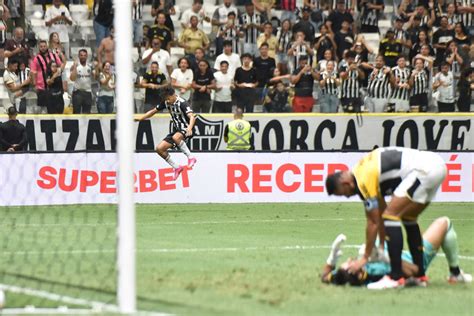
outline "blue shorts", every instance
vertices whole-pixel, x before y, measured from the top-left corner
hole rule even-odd
[[[436,256],[437,252],[432,245],[432,244],[427,241],[423,239],[423,261],[425,270],[427,270],[429,266],[432,261]],[[403,251],[402,254],[402,260],[404,260],[408,262],[413,263],[413,260],[411,254],[407,251]]]

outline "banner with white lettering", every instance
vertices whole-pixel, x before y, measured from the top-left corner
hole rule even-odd
[[[185,170],[177,180],[173,181],[173,171],[163,160],[153,153],[135,153],[135,199],[137,203],[229,203],[252,202],[324,202],[357,201],[358,198],[347,199],[327,196],[324,185],[326,176],[336,171],[350,169],[365,153],[244,153],[222,152],[220,153],[201,153],[196,155],[198,162],[192,170]],[[113,153],[64,153],[60,154],[0,154],[1,173],[0,178],[0,205],[42,205],[98,203],[115,203],[117,199],[117,155]],[[435,201],[448,201],[473,202],[474,153],[440,153],[446,163],[448,172]],[[186,163],[186,157],[180,153],[172,153],[173,159],[182,164]]]
[[[426,150],[438,150],[459,151],[474,150],[474,137],[469,137],[473,128],[473,114],[414,114],[410,115],[366,114],[359,116],[348,114],[314,114],[246,114],[244,118],[251,123],[254,137],[256,150],[345,150],[349,151],[370,150],[377,146],[400,146]],[[115,150],[116,144],[115,134],[116,124],[115,117],[111,115],[57,116],[26,116],[18,118],[26,126],[30,151],[73,151],[77,150],[100,151],[108,151]],[[198,116],[193,138],[188,142],[193,151],[226,150],[226,145],[223,139],[225,125],[233,119],[231,114],[209,114]],[[169,114],[159,114],[149,120],[135,123],[135,134],[133,140],[138,151],[153,150],[156,146],[171,130]]]

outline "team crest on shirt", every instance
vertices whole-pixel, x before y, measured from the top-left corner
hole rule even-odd
[[[204,150],[218,150],[219,148],[224,130],[224,120],[216,121],[211,121],[206,119],[200,115],[196,115],[196,122],[193,133],[193,137],[190,141],[189,145],[191,150],[195,151]]]

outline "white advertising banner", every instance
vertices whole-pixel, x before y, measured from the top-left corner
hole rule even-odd
[[[408,147],[425,150],[457,151],[474,150],[474,137],[469,137],[474,129],[473,114],[466,113],[420,114],[401,115],[383,114],[364,114],[360,116],[353,114],[250,114],[245,114],[245,119],[250,122],[256,150],[313,150],[317,151],[330,150],[344,150],[348,151],[371,150],[376,146],[382,147],[391,146]],[[22,115],[19,119],[27,128],[29,151],[108,151],[115,150],[116,145],[115,132],[116,127],[115,116],[111,115],[35,115]],[[198,115],[193,137],[189,142],[189,147],[195,151],[205,151],[226,150],[226,145],[223,138],[225,125],[234,118],[230,114],[208,114]],[[168,114],[159,114],[149,120],[135,123],[135,132],[134,143],[137,151],[152,150],[170,131],[170,118]]]
[[[324,186],[326,176],[338,170],[348,169],[362,157],[365,153],[297,153],[293,152],[271,153],[244,153],[225,152],[221,153],[196,153],[198,161],[193,170],[185,170],[177,180],[173,181],[173,171],[163,160],[153,153],[136,153],[135,158],[135,199],[137,203],[230,203],[253,202],[320,202],[355,201],[359,198],[348,199],[327,196]],[[0,205],[42,205],[98,203],[115,203],[117,199],[117,157],[115,153],[67,153],[62,154],[0,154],[0,163],[2,170],[0,180]],[[473,202],[474,153],[441,153],[447,164],[448,174],[437,196],[435,201]],[[174,160],[183,165],[187,158],[181,153],[172,153]]]

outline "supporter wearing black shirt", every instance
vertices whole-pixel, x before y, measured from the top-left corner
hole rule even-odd
[[[296,87],[294,88],[295,94],[292,106],[293,108],[293,112],[311,112],[314,104],[314,100],[312,96],[313,90],[314,80],[317,79],[317,75],[312,69],[308,62],[307,56],[301,56],[299,60],[299,67],[295,69],[291,77],[291,82]]]
[[[147,112],[155,107],[163,101],[160,94],[160,90],[168,84],[166,80],[166,76],[159,70],[159,66],[157,62],[152,62],[150,66],[150,71],[146,72],[142,79],[141,86],[146,89],[145,92],[145,98],[144,111]]]
[[[336,10],[334,11],[330,14],[326,23],[334,33],[340,30],[342,25],[343,21],[348,21],[349,25],[351,29],[354,21],[353,18],[352,14],[347,10],[346,11],[345,1],[343,0],[337,0]]]
[[[26,150],[27,138],[26,130],[24,125],[19,122],[16,118],[18,113],[15,107],[13,106],[8,109],[8,115],[9,119],[7,122],[0,124],[0,148],[2,151],[6,151],[10,152]]]
[[[253,65],[256,71],[257,79],[258,83],[257,90],[257,97],[261,100],[263,100],[265,96],[263,95],[265,90],[264,89],[267,84],[272,77],[274,69],[276,68],[276,63],[274,58],[268,56],[268,51],[269,47],[267,43],[263,43],[259,48],[260,52],[260,57],[255,58]]]
[[[51,61],[48,66],[47,77],[46,83],[47,83],[48,102],[47,105],[48,114],[63,114],[64,108],[64,102],[63,95],[64,91],[63,88],[62,73],[61,68],[57,65],[55,61]]]
[[[195,72],[193,81],[192,86],[194,90],[193,96],[192,107],[194,112],[197,113],[201,112],[204,113],[210,113],[211,100],[210,93],[211,95],[211,90],[216,88],[216,81],[213,74],[212,70],[210,68],[209,63],[205,60],[201,60],[198,64],[198,71]]]
[[[365,33],[378,33],[379,31],[378,23],[379,19],[379,13],[383,13],[384,7],[384,0],[359,0],[360,6],[359,12],[362,12],[360,17],[361,21],[361,27],[360,32]]]
[[[380,42],[379,50],[379,54],[383,56],[386,65],[392,68],[396,66],[398,59],[402,52],[402,45],[400,40],[395,39],[395,33],[393,29],[389,29],[386,34],[386,38]]]
[[[169,50],[169,45],[173,38],[173,32],[169,27],[165,25],[166,19],[166,17],[164,13],[160,12],[157,16],[155,22],[157,23],[151,27],[148,32],[147,37],[151,40],[156,37],[160,38],[161,42],[161,48],[167,50]]]
[[[335,40],[337,47],[337,55],[340,60],[341,58],[342,60],[344,51],[349,50],[350,50],[354,43],[354,37],[351,30],[350,29],[350,23],[348,20],[344,20],[342,23],[340,31],[336,32],[335,39]]]
[[[93,7],[93,15],[95,15],[94,22],[94,29],[96,37],[96,44],[98,48],[103,38],[109,37],[110,32],[110,28],[112,27],[114,16],[114,12],[113,7],[112,0],[94,0]]]
[[[440,27],[433,35],[433,45],[436,49],[436,53],[435,66],[437,66],[442,62],[447,48],[447,44],[454,39],[454,31],[448,29],[448,20],[446,16],[443,16],[440,21]]]
[[[330,50],[334,53],[336,50],[336,44],[334,40],[334,34],[329,32],[327,26],[323,24],[323,25],[320,26],[320,33],[321,35],[315,39],[315,43],[314,48],[317,52],[317,61],[321,61],[324,57],[324,53],[326,50]]]
[[[257,72],[255,68],[251,67],[252,56],[248,53],[242,54],[242,67],[240,67],[236,70],[234,78],[234,83],[237,88],[236,91],[236,104],[238,108],[245,109],[245,112],[253,112],[253,108],[255,103],[256,95],[255,97],[256,91],[257,83]]]
[[[299,22],[294,25],[292,30],[294,35],[295,34],[299,31],[303,32],[305,35],[305,39],[312,44],[313,44],[315,36],[315,31],[316,31],[310,20],[311,9],[308,7],[304,7],[303,10],[302,18]]]

